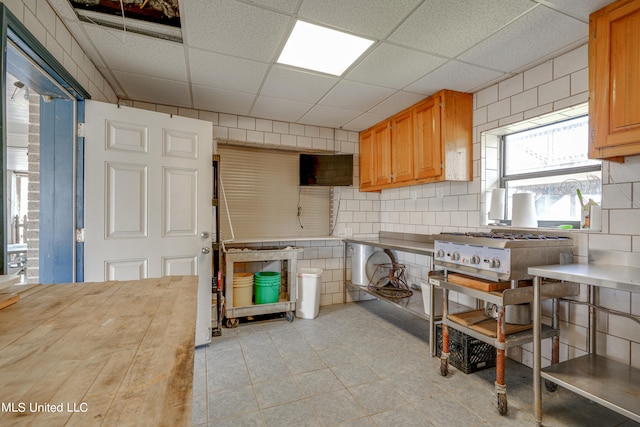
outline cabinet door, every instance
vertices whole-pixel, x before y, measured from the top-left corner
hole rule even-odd
[[[590,42],[589,49],[590,69],[591,124],[590,157],[600,157],[620,156],[640,154],[640,78],[640,4],[640,0],[635,0],[630,2],[617,2],[592,15],[590,22]]]
[[[374,184],[375,186],[387,184],[392,182],[391,167],[391,136],[390,123],[389,121],[385,121],[373,128],[373,152],[374,166],[373,170],[374,174]]]
[[[360,136],[359,154],[360,188],[361,190],[365,190],[373,185],[374,154],[373,141],[373,131],[372,129],[362,132]]]
[[[413,114],[410,109],[393,117],[391,121],[392,130],[391,135],[392,146],[393,182],[402,182],[411,180],[414,178],[413,119]]]
[[[441,117],[440,96],[435,96],[429,98],[416,106],[414,109],[414,117],[413,117],[415,129],[414,142],[414,147],[415,179],[437,177],[442,174],[441,122]]]

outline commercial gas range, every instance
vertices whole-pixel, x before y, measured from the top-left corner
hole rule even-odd
[[[434,265],[443,267],[448,270],[491,281],[512,281],[512,287],[516,286],[517,281],[531,279],[527,270],[530,266],[556,264],[560,263],[561,254],[571,253],[573,242],[571,238],[565,234],[552,232],[543,234],[532,233],[528,231],[513,230],[505,231],[498,231],[463,233],[442,233],[436,236],[434,242]]]
[[[534,334],[531,323],[533,288],[522,282],[532,278],[527,271],[532,266],[563,263],[564,254],[571,256],[573,241],[567,232],[533,232],[529,230],[501,229],[488,232],[468,233],[443,233],[434,237],[434,266],[444,268],[443,280],[433,279],[432,283],[443,287],[443,301],[442,344],[440,374],[446,377],[447,373],[450,354],[459,359],[457,346],[449,347],[449,327],[496,348],[495,364],[496,368],[496,378],[495,382],[499,414],[507,413],[505,371],[506,352],[508,348],[532,342]],[[477,307],[461,313],[448,313],[449,291],[456,291],[476,299]],[[539,333],[545,338],[553,338],[551,359],[554,364],[559,360],[558,315],[557,304],[552,311],[552,325]],[[571,289],[563,289],[548,283],[544,298],[556,298],[562,296],[574,295],[578,292],[577,285]],[[486,285],[495,285],[495,282],[506,282],[499,285],[500,292],[484,290]],[[460,274],[449,274],[453,272],[461,273],[466,284],[461,281]]]

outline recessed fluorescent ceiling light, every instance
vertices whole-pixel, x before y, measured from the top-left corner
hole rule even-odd
[[[368,48],[372,45],[373,41],[327,28],[300,21],[297,21],[291,34],[278,60],[279,63],[312,70],[339,76]]]

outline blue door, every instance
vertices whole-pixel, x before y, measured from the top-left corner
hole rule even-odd
[[[75,204],[74,192],[75,157],[74,128],[75,104],[74,100],[54,98],[50,100],[40,97],[40,186],[39,267],[41,283],[68,283],[74,281],[75,222],[74,218]]]

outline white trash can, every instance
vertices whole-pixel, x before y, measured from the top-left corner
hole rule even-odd
[[[296,313],[296,317],[307,319],[313,319],[318,316],[319,312],[320,299],[322,276],[322,269],[318,268],[299,268],[297,276],[297,290]]]
[[[422,282],[421,285],[422,298],[423,298],[424,311],[426,315],[431,315],[431,288],[434,287],[434,316],[438,317],[442,317],[442,307],[443,289],[439,287],[435,287],[431,283]]]

